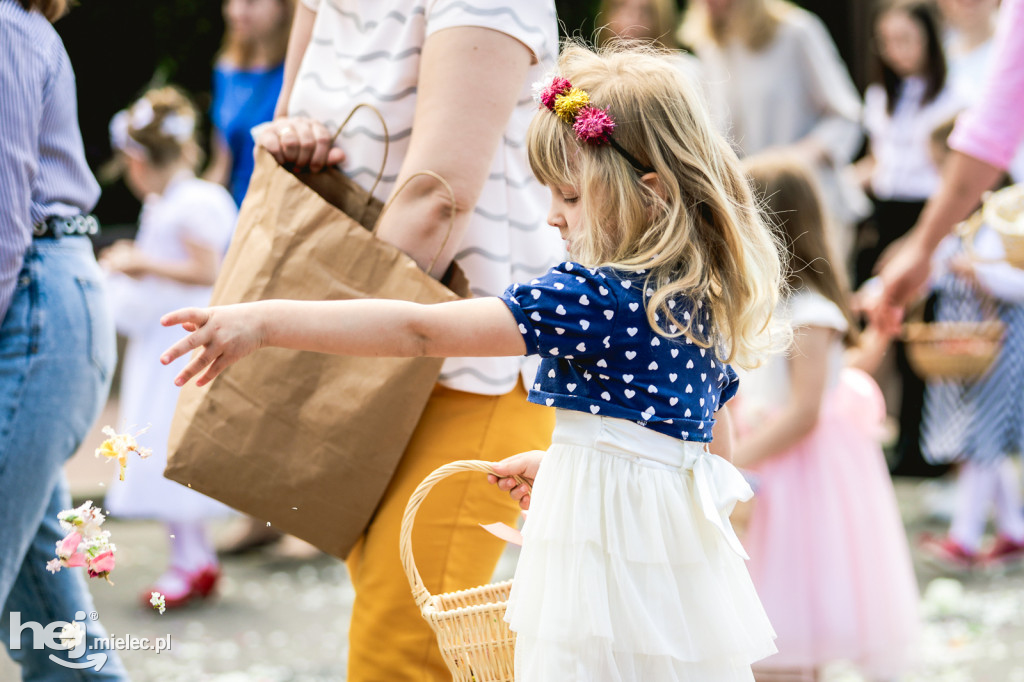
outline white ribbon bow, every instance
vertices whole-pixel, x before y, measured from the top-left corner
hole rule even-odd
[[[707,520],[720,530],[731,549],[744,559],[750,559],[731,525],[729,517],[736,503],[751,499],[754,493],[747,481],[736,467],[728,461],[703,449],[688,468],[693,472],[698,501]]]

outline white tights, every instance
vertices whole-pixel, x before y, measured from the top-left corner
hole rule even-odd
[[[977,552],[980,547],[990,509],[994,503],[996,528],[999,533],[1016,542],[1024,542],[1024,512],[1022,508],[1021,491],[1016,470],[1009,458],[1003,458],[997,462],[987,463],[964,462],[960,467],[956,488],[956,502],[949,536],[968,551]]]
[[[170,565],[190,573],[209,565],[217,563],[216,553],[207,533],[204,522],[200,521],[167,523],[167,527],[170,537]]]

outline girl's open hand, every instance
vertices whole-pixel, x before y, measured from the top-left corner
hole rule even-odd
[[[493,464],[494,474],[488,474],[488,483],[497,484],[499,488],[509,492],[512,499],[518,502],[523,510],[529,510],[533,482],[537,474],[544,451],[534,450],[515,455]],[[513,476],[518,476],[525,480],[525,484],[519,484]]]
[[[204,369],[208,368],[195,384],[199,386],[207,384],[229,366],[264,345],[265,335],[263,321],[256,308],[260,303],[247,303],[207,308],[186,308],[169,313],[161,318],[161,324],[166,327],[181,324],[184,329],[192,333],[166,350],[159,360],[165,365],[193,350],[201,349],[191,360],[175,379],[175,385],[182,386]]]

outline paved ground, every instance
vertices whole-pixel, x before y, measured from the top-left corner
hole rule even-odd
[[[112,634],[154,638],[171,636],[171,649],[165,652],[129,651],[122,654],[136,682],[321,682],[345,680],[348,617],[353,596],[343,564],[325,555],[305,560],[287,559],[267,553],[227,561],[220,596],[211,603],[161,615],[137,606],[138,595],[164,563],[167,541],[160,524],[110,521],[108,526],[119,548],[114,588],[97,580],[90,582],[100,616]],[[920,650],[920,669],[900,682],[1024,682],[1024,573],[971,575],[949,580],[920,561],[917,572],[925,597],[922,602],[927,622]],[[98,433],[86,441],[89,447],[70,461],[68,469],[76,499],[100,499],[114,467],[94,458],[91,451],[101,440]],[[942,529],[942,525],[925,517],[924,508],[930,485],[904,479],[896,482],[902,512],[910,534]],[[857,682],[861,679],[840,665],[829,671],[826,682]],[[17,668],[0,654],[0,680],[17,680]],[[498,571],[498,577],[510,576],[516,555],[509,551]],[[220,522],[215,529],[219,537],[231,531],[231,522]],[[99,422],[114,424],[114,411],[109,409]]]

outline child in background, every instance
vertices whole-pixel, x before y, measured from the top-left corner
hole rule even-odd
[[[885,0],[874,19],[878,77],[865,91],[864,124],[868,134],[868,153],[855,164],[856,173],[875,204],[872,218],[862,226],[861,241],[863,246],[857,255],[855,285],[859,286],[870,278],[883,251],[908,231],[917,220],[927,200],[938,187],[939,171],[930,154],[929,135],[935,126],[955,113],[965,105],[948,79],[935,8],[925,0]],[[902,342],[896,340],[894,356],[900,385],[899,438],[896,448],[895,471],[908,475],[936,474],[935,470],[923,462],[919,441],[924,384],[910,368]]]
[[[711,440],[729,426],[725,404],[738,386],[730,362],[755,365],[778,337],[767,333],[781,283],[778,247],[759,214],[734,152],[712,128],[695,88],[667,57],[650,49],[592,51],[567,45],[559,60],[559,75],[538,93],[542,105],[527,134],[531,169],[552,193],[548,223],[559,229],[572,259],[539,278],[509,287],[503,296],[427,306],[399,301],[363,300],[318,302],[266,301],[169,313],[162,321],[193,332],[164,353],[164,364],[200,348],[176,381],[179,386],[206,369],[197,383],[205,384],[236,360],[266,345],[342,354],[445,357],[537,354],[544,358],[528,399],[558,408],[553,443],[540,466],[540,452],[524,453],[496,465],[499,485],[531,510],[506,619],[516,633],[516,677],[533,682],[574,680],[752,681],[751,662],[773,653],[773,634],[743,565],[744,552],[727,519],[734,503],[752,492],[727,458],[728,438]],[[531,493],[508,477],[519,473],[536,482]]]
[[[216,274],[234,228],[237,211],[229,193],[219,185],[195,178],[200,151],[196,139],[196,111],[186,96],[175,88],[166,87],[149,91],[132,106],[116,115],[110,124],[112,145],[118,153],[129,188],[143,203],[136,240],[117,242],[102,253],[100,261],[107,271],[112,308],[119,332],[128,338],[123,365],[120,395],[119,427],[128,430],[150,426],[142,440],[155,453],[148,459],[131,463],[124,481],[111,484],[105,504],[115,516],[164,519],[170,539],[170,566],[142,596],[147,609],[152,590],[165,595],[167,609],[210,595],[219,576],[218,564],[202,520],[227,511],[225,506],[162,476],[166,463],[166,444],[178,394],[171,380],[177,369],[153,362],[153,357],[174,338],[173,332],[160,326],[158,317],[170,307],[207,304]]]
[[[927,460],[938,463],[959,462],[952,519],[946,538],[924,536],[921,549],[948,569],[963,570],[979,565],[1004,564],[1024,559],[1024,516],[1019,475],[1008,455],[1020,454],[1024,445],[1024,393],[1019,389],[1024,380],[1024,272],[1003,261],[1005,254],[999,235],[983,223],[973,238],[973,254],[968,254],[963,241],[969,238],[951,234],[940,244],[933,259],[932,290],[937,294],[935,318],[937,322],[978,322],[996,318],[1005,324],[1002,347],[996,360],[983,376],[965,380],[929,380],[926,390],[921,446]],[[994,506],[997,535],[993,544],[983,551],[981,545],[989,513]]]
[[[805,167],[789,156],[765,155],[748,159],[747,168],[764,201],[781,226],[789,248],[788,272],[792,291],[782,309],[795,330],[789,357],[774,357],[764,366],[744,376],[738,415],[744,426],[734,447],[736,465],[752,470],[759,485],[744,543],[751,555],[750,573],[778,635],[779,654],[764,661],[757,674],[767,680],[815,679],[821,666],[838,659],[851,661],[876,680],[895,678],[906,666],[917,629],[917,586],[893,488],[878,440],[885,409],[880,390],[866,372],[844,366],[844,348],[857,340],[856,324],[847,302],[849,293],[842,269],[835,267],[816,183]]]

